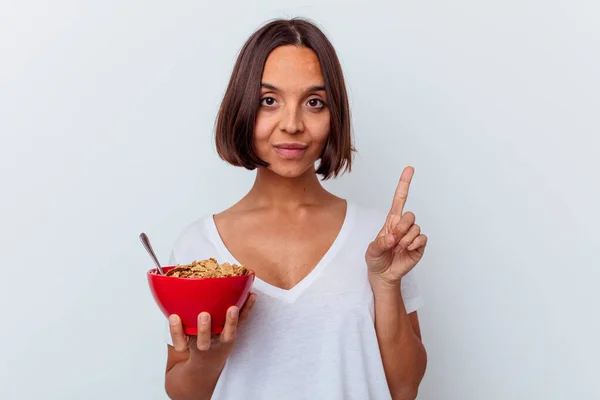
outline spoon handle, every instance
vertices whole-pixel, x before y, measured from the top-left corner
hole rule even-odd
[[[157,266],[158,270],[161,275],[164,275],[164,273],[151,245],[148,237],[145,233],[141,233],[139,237],[142,243],[146,250],[152,258]]]

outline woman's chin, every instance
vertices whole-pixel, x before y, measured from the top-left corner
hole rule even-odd
[[[277,165],[270,165],[268,168],[269,172],[283,178],[293,179],[302,177],[308,174],[314,174],[315,172],[314,165],[288,165],[284,166],[275,164]]]

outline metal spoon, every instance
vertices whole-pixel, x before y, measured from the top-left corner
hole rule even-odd
[[[151,245],[148,236],[144,233],[142,232],[139,237],[142,243],[146,250],[152,258],[156,265],[160,274],[160,275],[164,275],[164,273]]]

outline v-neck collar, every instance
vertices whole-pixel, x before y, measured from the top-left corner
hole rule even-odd
[[[343,223],[333,243],[310,273],[293,287],[289,289],[284,289],[268,283],[255,276],[254,285],[254,289],[272,297],[289,302],[294,302],[307,288],[311,286],[318,276],[335,257],[347,238],[354,220],[355,207],[351,202],[346,201],[346,212]],[[213,215],[208,215],[205,220],[205,226],[220,256],[233,263],[240,265],[242,264],[232,255],[227,247],[224,243],[217,228]]]

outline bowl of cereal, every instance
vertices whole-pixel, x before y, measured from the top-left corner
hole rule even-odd
[[[228,308],[234,305],[241,309],[248,298],[254,281],[255,273],[244,266],[227,263],[219,264],[215,258],[205,260],[195,261],[190,264],[162,267],[164,275],[160,274],[157,268],[147,271],[147,277],[151,292],[162,313],[167,317],[172,314],[177,314],[181,319],[185,333],[189,335],[197,335],[197,317],[202,312],[208,312],[211,316],[211,334],[219,334],[223,329]]]

